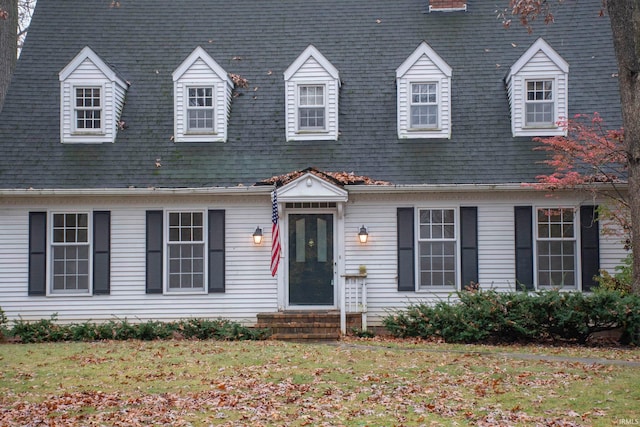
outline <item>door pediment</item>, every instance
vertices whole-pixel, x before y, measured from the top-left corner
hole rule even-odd
[[[348,199],[348,192],[342,188],[324,180],[309,172],[278,189],[277,192],[278,202],[346,202]]]

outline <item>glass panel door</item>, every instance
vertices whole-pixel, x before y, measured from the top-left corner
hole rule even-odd
[[[289,214],[289,305],[334,305],[333,269],[334,258],[333,241],[333,214]]]

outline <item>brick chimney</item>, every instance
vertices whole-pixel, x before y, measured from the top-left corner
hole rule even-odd
[[[441,12],[462,11],[466,11],[467,7],[466,6],[467,0],[429,0],[429,12]]]

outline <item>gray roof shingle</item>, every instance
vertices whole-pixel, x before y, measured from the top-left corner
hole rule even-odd
[[[532,35],[518,25],[506,31],[496,16],[494,1],[470,0],[467,12],[424,13],[426,0],[236,0],[232,2],[193,0],[177,3],[173,0],[123,0],[116,9],[106,0],[38,1],[38,6],[0,118],[0,188],[63,188],[192,187],[249,185],[272,176],[312,167],[329,171],[346,171],[398,184],[529,183],[543,171],[540,161],[545,154],[531,150],[536,144],[529,139],[511,137],[509,104],[504,80],[509,68],[540,35],[570,64],[569,103],[570,114],[599,111],[611,126],[620,126],[618,85],[608,18],[598,16],[599,0],[566,3],[557,11],[555,25],[537,24]],[[98,145],[61,145],[59,126],[60,92],[58,72],[87,44],[130,83],[122,118],[129,126],[119,133],[115,143]],[[171,139],[173,132],[173,85],[171,73],[199,44],[228,72],[241,75],[249,81],[249,88],[236,90],[241,95],[232,99],[227,143],[174,143]],[[395,70],[424,39],[452,68],[452,139],[399,140],[397,136]],[[338,141],[292,142],[285,141],[283,72],[309,44],[313,44],[339,70],[342,83],[339,105],[340,135]]]

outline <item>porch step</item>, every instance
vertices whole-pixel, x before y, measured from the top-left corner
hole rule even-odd
[[[269,328],[272,332],[272,339],[287,341],[334,341],[339,339],[341,335],[340,330],[340,313],[332,310],[330,311],[292,311],[269,313],[258,313],[256,328]],[[361,327],[361,315],[358,313],[347,313],[347,330]]]

